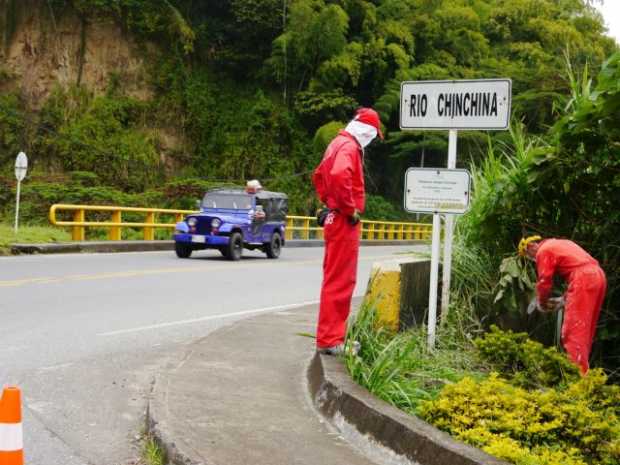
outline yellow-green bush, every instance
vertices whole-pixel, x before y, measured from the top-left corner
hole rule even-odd
[[[471,378],[466,378],[455,384],[445,387],[436,399],[422,403],[419,410],[421,417],[463,441],[480,448],[493,455],[519,465],[617,465],[620,461],[620,387],[606,385],[607,378],[601,370],[590,370],[587,377],[568,385],[567,389],[544,389],[528,391],[500,378],[498,374],[493,374],[486,380],[477,382]]]

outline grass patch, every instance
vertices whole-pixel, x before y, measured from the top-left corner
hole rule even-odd
[[[416,414],[421,402],[435,398],[444,386],[455,383],[468,376],[477,379],[484,378],[488,367],[478,359],[470,341],[448,334],[449,328],[438,328],[437,347],[433,352],[427,349],[426,334],[424,328],[417,328],[409,331],[393,334],[381,328],[375,328],[375,309],[365,305],[358,313],[355,324],[351,326],[347,338],[361,342],[361,352],[356,356],[349,354],[345,359],[347,368],[353,379],[375,395],[408,413]]]
[[[164,450],[160,447],[156,440],[151,436],[147,436],[142,451],[142,459],[146,465],[163,465],[166,463],[166,459]]]
[[[35,226],[20,226],[17,234],[15,234],[13,226],[5,224],[0,224],[0,254],[9,254],[11,244],[18,243],[45,243],[70,241],[71,237],[69,233],[63,230],[58,228]]]

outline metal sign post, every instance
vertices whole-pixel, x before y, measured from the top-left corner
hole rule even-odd
[[[445,325],[449,310],[449,302],[451,279],[452,247],[453,242],[454,214],[446,214],[445,219],[445,226],[444,249],[443,257],[442,280],[441,311],[441,322]],[[448,169],[452,169],[456,168],[457,140],[457,130],[449,130]]]
[[[18,231],[19,217],[19,211],[21,183],[26,176],[28,165],[28,160],[26,155],[24,152],[20,152],[16,158],[15,167],[15,175],[17,180],[16,199],[15,221],[14,228],[16,235]]]
[[[440,251],[440,233],[441,227],[440,214],[445,214],[449,217],[466,212],[469,206],[471,179],[468,170],[448,169],[411,168],[407,170],[405,181],[405,210],[409,212],[422,212],[433,213],[433,227],[431,252],[431,270],[429,296],[428,331],[428,346],[431,350],[435,344],[435,332],[437,316],[437,302],[438,274]],[[444,276],[446,271],[444,262]]]
[[[401,82],[401,96],[400,129],[405,130],[449,130],[448,171],[455,173],[457,148],[457,129],[482,130],[504,130],[509,127],[511,103],[512,83],[510,79],[482,79],[480,80],[421,81]],[[442,203],[453,204],[455,199],[439,201],[433,210],[433,225],[428,326],[428,347],[433,350],[435,341],[438,271],[440,248],[440,220],[439,213],[445,213],[445,236],[443,264],[442,311],[442,323],[447,319],[449,304],[454,222],[454,214],[461,214],[465,211],[451,211],[442,207]],[[407,187],[409,171],[408,169],[405,190],[405,209],[410,212],[429,212],[423,203],[408,207],[407,195],[411,194]],[[440,189],[425,199],[439,199],[442,193]],[[444,193],[449,192],[447,184],[443,186]],[[458,193],[452,192],[452,196],[458,200]],[[467,189],[467,206],[469,203],[469,189]]]

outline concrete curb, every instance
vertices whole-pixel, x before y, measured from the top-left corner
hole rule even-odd
[[[48,254],[71,253],[107,253],[130,252],[169,251],[174,250],[174,241],[169,240],[149,241],[136,241],[93,241],[62,243],[28,244],[15,244],[11,245],[11,253],[15,255],[26,254]],[[415,245],[427,243],[425,241],[413,240],[404,240],[400,241],[394,240],[374,241],[365,240],[361,241],[361,246],[384,246],[407,245]],[[322,247],[325,243],[321,240],[290,240],[286,242],[286,247],[297,248],[304,247]]]
[[[311,398],[319,411],[334,426],[342,432],[343,427],[352,426],[362,435],[411,463],[423,465],[510,465],[488,454],[480,450],[455,440],[445,433],[416,417],[407,414],[372,395],[366,390],[352,381],[341,359],[329,356],[315,354],[310,363],[307,374]]]

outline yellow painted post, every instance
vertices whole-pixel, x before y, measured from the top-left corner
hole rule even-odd
[[[385,225],[381,223],[379,226],[380,226],[379,231],[379,237],[377,237],[381,240],[384,240],[385,238]]]
[[[310,229],[309,231],[310,225],[310,219],[305,218],[303,222],[303,229],[302,238],[306,240],[308,240],[310,237]]]
[[[399,240],[403,240],[404,238],[404,228],[405,228],[404,224],[400,224],[399,228],[398,237]]]
[[[413,225],[408,225],[407,229],[406,238],[410,240],[414,237],[413,234]]]
[[[395,225],[393,224],[389,224],[388,227],[388,239],[392,240],[394,239],[394,235]]]
[[[293,232],[294,220],[291,218],[287,218],[286,223],[286,227],[285,236],[286,240],[292,240],[293,238]]]
[[[72,240],[77,241],[85,241],[85,226],[72,226]],[[73,216],[73,221],[78,223],[85,222],[85,211],[82,209],[78,210],[75,210]]]
[[[116,241],[121,240],[122,236],[121,227],[119,226],[112,226],[109,230],[108,236],[110,240]],[[111,221],[114,223],[122,223],[122,214],[120,210],[112,211]]]
[[[317,229],[315,231],[315,239],[320,240],[321,240],[324,238],[323,234],[323,230],[321,227],[320,228],[316,219],[312,219],[313,223]]]
[[[144,240],[153,241],[155,238],[155,231],[153,227],[144,227],[143,233],[144,235]],[[154,212],[150,212],[146,214],[146,216],[145,223],[150,224],[154,224],[155,222],[155,214]]]
[[[370,223],[368,229],[368,234],[367,239],[372,240],[374,240],[374,229],[375,225],[374,223]]]

